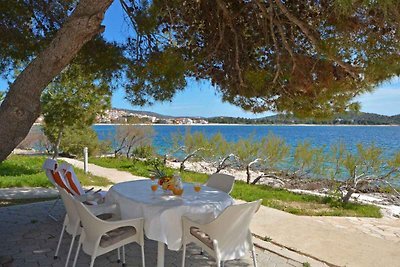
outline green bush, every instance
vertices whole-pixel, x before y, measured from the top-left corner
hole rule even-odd
[[[89,127],[85,127],[81,128],[72,127],[66,129],[60,144],[61,151],[67,154],[74,155],[79,157],[83,156],[83,151],[84,147],[88,147],[89,155],[98,155],[102,153],[106,152],[110,150],[110,144],[107,142],[100,142],[96,133],[93,129]]]
[[[131,152],[132,157],[137,158],[150,158],[155,154],[153,146],[149,145],[144,145],[146,146],[140,146],[133,149],[132,154]]]

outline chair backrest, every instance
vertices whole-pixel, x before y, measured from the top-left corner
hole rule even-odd
[[[215,173],[211,175],[205,185],[210,187],[218,189],[229,194],[232,191],[234,183],[235,178],[234,176],[220,173]]]
[[[99,241],[102,234],[100,233],[104,233],[104,222],[98,218],[91,212],[89,210],[84,204],[79,201],[75,199],[74,198],[74,203],[77,211],[79,215],[85,234],[86,239],[85,237],[84,243],[89,244],[87,245],[93,246]]]
[[[68,193],[72,193],[71,189],[67,183],[65,178],[62,172],[59,171],[58,164],[56,160],[48,158],[49,159],[46,159],[42,167],[45,171],[46,174],[49,180],[54,186],[58,185],[60,187],[65,189]]]
[[[85,194],[85,192],[80,182],[75,173],[73,168],[70,164],[66,163],[62,163],[59,168],[64,174],[65,179],[69,186],[73,195],[77,196]]]
[[[74,203],[74,197],[64,189],[57,185],[57,187],[59,191],[65,207],[68,217],[67,232],[71,233],[76,229],[72,229],[80,222],[80,218]]]
[[[247,250],[251,247],[251,239],[249,239],[251,234],[249,229],[251,221],[254,215],[258,210],[261,204],[262,200],[258,200],[251,202],[242,204],[232,205],[226,208],[215,220],[208,224],[207,228],[207,232],[212,238],[217,240],[221,255],[221,260],[226,259],[232,259],[237,252],[238,249]]]
[[[46,175],[51,183],[55,186],[58,184],[55,181],[51,172],[56,170],[58,166],[58,165],[57,161],[53,159],[47,158],[44,163],[42,167],[43,170],[45,171]]]

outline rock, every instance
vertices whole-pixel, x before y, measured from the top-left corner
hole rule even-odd
[[[274,188],[283,188],[285,185],[285,183],[279,180],[278,180],[271,178],[263,178],[262,183],[266,185],[270,186]]]

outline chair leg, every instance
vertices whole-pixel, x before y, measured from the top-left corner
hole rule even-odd
[[[92,255],[91,260],[90,267],[93,267],[94,265],[95,257],[93,256]]]
[[[257,267],[256,254],[254,246],[252,247],[252,251],[253,263],[254,267]]]
[[[221,261],[221,267],[224,267],[224,261]]]
[[[183,246],[183,250],[182,263],[182,267],[186,266],[185,265],[185,261],[186,251],[186,245],[184,242]]]
[[[142,267],[145,267],[145,260],[144,247],[144,243],[141,247],[142,261]]]
[[[82,242],[81,244],[81,240],[79,240],[78,246],[75,256],[73,264],[73,267],[77,266],[76,265],[80,250]]]
[[[63,225],[60,235],[56,250],[54,257],[54,259],[57,259],[59,250],[63,236],[65,231],[66,225],[63,224]]]
[[[122,260],[123,264],[121,265],[125,266],[126,265],[125,258],[125,248],[126,247],[122,246]]]
[[[69,262],[69,260],[72,250],[73,246],[76,236],[76,234],[74,234],[73,233],[71,242],[70,246],[66,260],[65,267],[67,267]]]
[[[51,207],[48,211],[48,214],[47,215],[53,220],[57,222],[58,222],[58,219],[51,214],[52,209],[53,210],[60,199],[60,195],[58,195],[57,199],[56,199]]]
[[[121,262],[120,255],[120,248],[117,248],[117,255],[118,253],[117,259],[117,263],[120,263]]]

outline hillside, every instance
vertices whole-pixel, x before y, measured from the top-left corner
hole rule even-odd
[[[313,119],[306,119],[296,118],[292,116],[280,115],[276,115],[255,119],[228,117],[216,117],[208,118],[208,123],[216,123],[259,124],[321,124],[334,125],[338,124],[361,125],[400,125],[400,114],[393,116],[388,116],[371,113],[362,113],[364,112],[357,113],[349,112],[349,113],[338,115],[330,119],[321,120]]]

